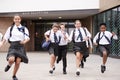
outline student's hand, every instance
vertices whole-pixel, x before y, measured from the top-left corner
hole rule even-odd
[[[46,38],[47,43],[49,40],[50,42],[50,38]]]
[[[89,40],[89,37],[85,37],[84,40],[87,41]]]
[[[98,46],[98,44],[96,43],[93,44],[96,46]]]
[[[2,47],[3,43],[1,40],[0,45],[0,49]]]
[[[25,41],[21,41],[20,44],[25,44],[26,42]]]
[[[28,39],[24,39],[24,40],[20,42],[20,44],[24,44],[23,45],[30,41],[29,37]]]
[[[112,34],[113,36],[116,35],[113,31]]]
[[[68,43],[70,43],[71,42],[68,38]]]
[[[64,37],[65,41],[67,38],[65,35]]]

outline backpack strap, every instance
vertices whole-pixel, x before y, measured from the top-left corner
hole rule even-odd
[[[11,35],[12,37],[12,31],[14,26],[13,24],[10,28],[10,34],[9,32],[10,35],[8,39],[8,42],[11,43],[10,40]]]
[[[12,31],[14,26],[13,24],[10,28],[10,36],[9,39],[12,35]]]
[[[83,29],[85,33],[86,37],[87,35],[87,33],[85,27],[83,27]]]
[[[99,46],[99,41],[103,38],[104,34],[103,34],[101,38],[100,36],[101,32],[99,32],[97,42]]]
[[[75,28],[73,31],[72,38],[72,42],[75,43]]]
[[[98,32],[98,40],[97,38],[96,42],[99,46],[100,36],[101,32]]]
[[[109,43],[109,44],[113,43],[111,41],[112,41],[112,37],[111,36],[111,40],[104,34],[104,36]]]

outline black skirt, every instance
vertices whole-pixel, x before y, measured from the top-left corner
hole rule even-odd
[[[81,54],[86,55],[88,51],[88,49],[86,45],[86,42],[75,42],[73,48],[74,53],[76,56],[76,52],[80,52]]]
[[[24,48],[24,45],[20,44],[20,41],[14,41],[16,42],[11,42],[10,45],[7,56],[7,60],[10,58],[8,57],[14,56],[16,59],[17,57],[21,58],[21,62],[28,63],[28,58],[26,54],[26,52]]]
[[[59,45],[55,43],[50,43],[49,52],[50,55],[53,54],[56,56],[58,56],[59,49]]]

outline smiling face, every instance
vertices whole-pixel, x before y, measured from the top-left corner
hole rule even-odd
[[[59,25],[55,23],[55,25],[54,23],[52,27],[53,31],[54,32],[56,33],[59,29]]]
[[[102,32],[106,31],[106,26],[105,25],[101,25],[100,28],[101,33]]]
[[[81,26],[81,22],[78,20],[75,21],[75,26],[76,28],[80,28]]]
[[[64,31],[65,30],[65,26],[66,25],[62,24],[60,25],[60,29]]]
[[[21,22],[21,17],[19,16],[14,16],[14,19],[13,20],[16,26],[19,26]]]
[[[53,32],[57,33],[56,32],[58,31],[58,27],[53,27]]]

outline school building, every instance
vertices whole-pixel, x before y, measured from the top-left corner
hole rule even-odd
[[[74,22],[76,19],[80,19],[82,23],[83,26],[87,27],[90,32],[91,32],[94,38],[95,34],[99,31],[99,24],[103,22],[105,22],[107,25],[107,29],[112,32],[113,31],[116,33],[119,39],[117,40],[113,40],[112,42],[112,46],[111,50],[112,52],[111,54],[115,56],[120,56],[120,0],[73,0],[50,0],[21,0],[23,1],[15,0],[3,0],[1,1],[0,2],[0,32],[4,34],[7,29],[13,22],[13,16],[17,14],[21,16],[22,18],[22,25],[26,26],[29,29],[30,35],[31,40],[30,41],[26,46],[27,51],[40,51],[44,50],[41,47],[41,43],[44,38],[44,32],[51,28],[52,24],[56,22],[58,22],[58,23],[62,22],[66,24],[66,30],[70,33],[72,29],[73,31],[74,26]],[[0,51],[7,51],[9,46],[9,45],[7,42],[6,45],[1,48]],[[69,50],[72,50],[72,44],[73,43],[69,44]]]

